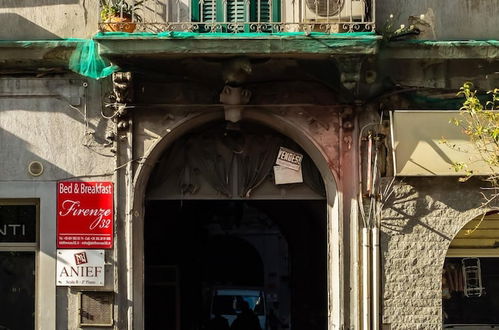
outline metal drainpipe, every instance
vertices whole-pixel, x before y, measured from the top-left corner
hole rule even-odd
[[[133,302],[133,295],[134,291],[133,280],[133,166],[132,162],[133,156],[133,123],[131,119],[129,119],[129,125],[127,135],[127,148],[126,152],[127,160],[125,180],[127,198],[126,199],[125,229],[126,243],[126,258],[127,296],[128,301]],[[127,313],[128,329],[133,329],[133,304],[128,305]]]
[[[363,220],[362,236],[361,240],[362,248],[362,257],[361,255],[362,262],[361,266],[362,282],[362,288],[361,299],[362,303],[361,328],[363,330],[370,330],[370,286],[369,257],[370,253],[369,234],[370,231],[365,220],[363,200],[362,167],[361,165],[362,161],[361,149],[362,143],[363,133],[365,129],[371,126],[375,126],[377,124],[371,123],[364,126],[360,129],[358,140],[358,154],[359,164],[358,168],[359,186],[358,198],[360,211]]]
[[[372,294],[372,330],[378,330],[380,325],[380,256],[379,235],[379,231],[378,210],[375,206],[371,232],[372,246]],[[379,138],[378,134],[375,138],[375,158],[373,170],[373,176],[372,189],[373,199],[376,199],[378,195],[376,184],[379,185],[376,179],[381,179],[377,176],[378,172]],[[375,205],[376,205],[376,200],[374,200]]]
[[[362,330],[371,330],[371,322],[372,320],[373,330],[379,330],[379,278],[380,271],[379,266],[379,229],[374,221],[374,228],[370,229],[368,223],[364,223],[362,230]],[[372,194],[373,178],[371,171],[372,161],[372,136],[370,132],[368,139],[368,147],[367,182],[366,184],[368,193]],[[364,219],[362,197],[362,170],[359,162],[359,201],[361,212]],[[362,161],[361,154],[361,143],[364,130],[371,126],[378,126],[379,124],[375,123],[371,123],[362,127],[359,134],[359,148],[358,155],[360,163]],[[371,274],[371,265],[373,269],[376,274]],[[373,245],[371,246],[371,236]],[[376,290],[374,293],[371,289]]]
[[[370,282],[370,253],[371,255],[369,228],[365,227],[362,230],[362,294],[363,299],[362,318],[362,330],[370,330],[370,322],[371,314],[370,316],[371,305]]]
[[[372,330],[379,330],[380,324],[380,280],[381,282],[380,273],[380,256],[379,233],[379,229],[376,224],[371,230],[372,238],[372,302]]]

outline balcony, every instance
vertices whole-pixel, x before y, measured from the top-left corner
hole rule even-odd
[[[136,10],[132,10],[131,22],[110,23],[107,19],[99,23],[101,31],[110,31],[128,28],[127,32],[148,32],[152,33],[171,32],[218,33],[267,33],[320,32],[330,34],[345,32],[370,32],[375,30],[375,0],[147,0]],[[128,15],[121,10],[119,21],[125,19]],[[127,0],[132,8],[138,0]]]

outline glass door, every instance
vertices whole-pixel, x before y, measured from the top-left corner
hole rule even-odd
[[[19,330],[35,329],[35,252],[23,252],[11,251],[13,252],[2,251],[0,254],[0,299],[2,308],[0,308],[0,329]]]

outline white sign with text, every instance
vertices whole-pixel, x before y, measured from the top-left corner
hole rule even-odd
[[[301,166],[301,163],[303,159],[303,155],[292,150],[282,147],[280,147],[276,161],[276,164],[279,165],[292,169],[296,171],[300,170]]]
[[[104,274],[104,267],[105,261],[104,254],[104,250],[82,250],[66,249],[64,250],[57,250],[57,277],[56,282],[57,286],[104,286],[105,275]]]
[[[274,166],[274,172],[275,184],[278,185],[283,184],[302,183],[303,181],[302,171],[301,168],[297,171],[286,167],[277,165],[278,166]]]

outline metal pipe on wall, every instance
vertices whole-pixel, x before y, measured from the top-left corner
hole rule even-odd
[[[363,131],[370,126],[379,126],[382,122],[366,124],[360,131],[359,138],[359,159],[361,159],[361,142],[364,138],[367,143],[367,150],[366,192],[370,200],[369,212],[366,216],[364,212],[363,201],[362,168],[359,163],[359,204],[364,226],[362,230],[362,330],[379,330],[380,326],[380,295],[381,289],[379,231],[379,216],[377,200],[379,194],[377,187],[380,183],[378,163],[379,149],[379,143],[376,133],[370,131],[365,139],[363,136]]]
[[[369,170],[372,182],[369,192],[371,199],[371,207],[370,211],[371,217],[371,256],[371,293],[372,301],[371,299],[372,308],[371,312],[372,330],[379,330],[379,249],[378,210],[379,204],[377,200],[379,196],[378,186],[379,172],[378,164],[379,148],[379,142],[378,135],[370,135],[369,138],[371,148],[374,141],[374,160],[372,170]]]
[[[362,230],[362,295],[362,330],[371,330],[370,324],[371,318],[370,312],[371,308],[370,277],[370,256],[371,252],[370,239],[370,232],[369,228],[365,227]]]
[[[362,280],[362,286],[361,299],[362,303],[361,324],[361,329],[366,330],[370,329],[371,318],[370,313],[371,308],[370,295],[370,285],[371,275],[369,269],[369,255],[371,254],[369,241],[370,239],[368,224],[368,219],[367,219],[364,211],[363,196],[362,158],[361,151],[364,130],[372,126],[376,126],[376,123],[369,123],[361,128],[358,137],[358,155],[359,163],[358,167],[359,187],[358,196],[359,208],[362,220],[362,237],[361,241],[362,247],[362,262],[361,266]],[[368,158],[372,157],[369,153]],[[369,188],[370,183],[368,183]]]
[[[380,283],[381,279],[380,274],[380,254],[379,233],[379,229],[376,224],[371,230],[372,238],[371,236],[372,252],[372,330],[379,330],[380,326]]]
[[[129,301],[133,301],[134,286],[133,283],[133,201],[134,197],[133,188],[133,132],[132,121],[130,120],[127,134],[126,135],[128,143],[126,147],[126,152],[127,162],[125,175],[126,191],[126,203],[125,210],[126,208],[125,221],[126,257],[127,270],[126,268],[127,293],[127,298]],[[127,308],[127,321],[129,330],[133,327],[133,303]]]

